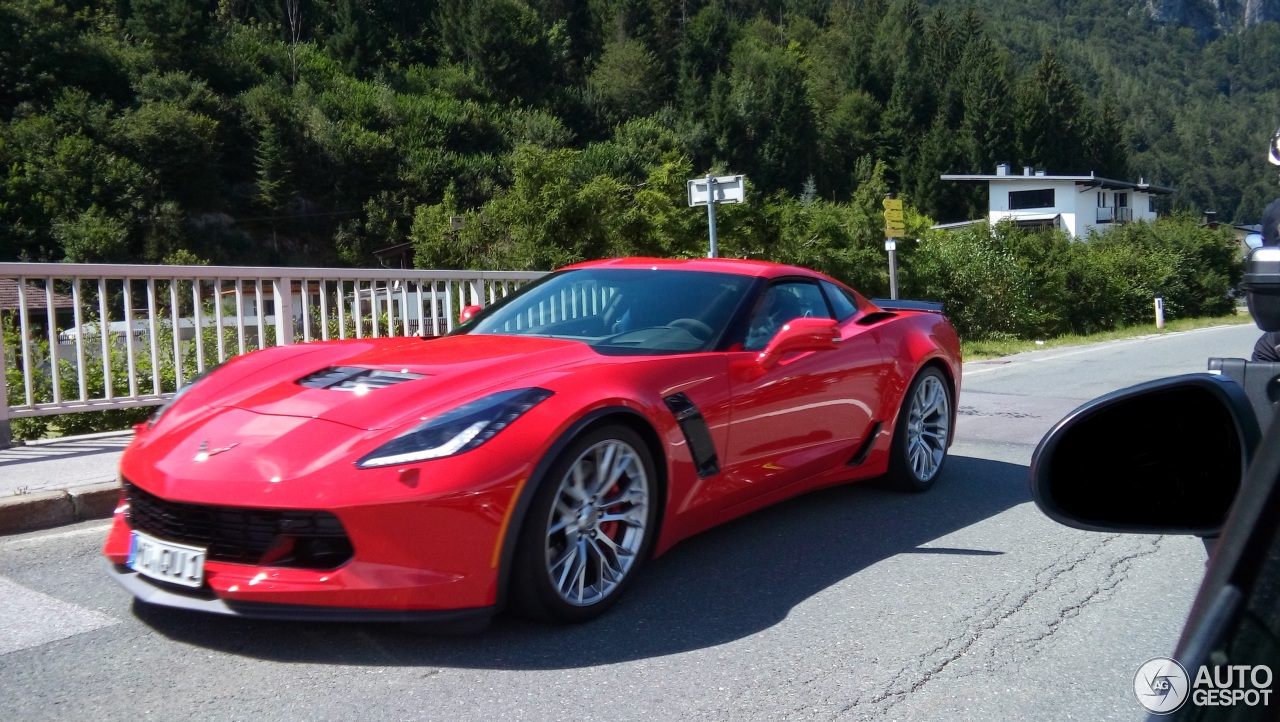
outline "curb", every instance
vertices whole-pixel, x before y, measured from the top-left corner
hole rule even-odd
[[[49,528],[87,520],[108,518],[112,516],[120,498],[121,488],[119,483],[114,481],[60,490],[17,495],[0,499],[0,536]]]

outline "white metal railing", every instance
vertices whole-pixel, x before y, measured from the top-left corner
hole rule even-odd
[[[1132,208],[1126,207],[1099,207],[1097,210],[1096,222],[1100,224],[1105,223],[1126,223],[1132,221]]]
[[[7,419],[161,404],[188,379],[229,357],[267,346],[322,340],[403,335],[439,335],[452,330],[458,314],[466,305],[485,305],[544,274],[540,272],[353,269],[0,263],[0,386],[0,447],[7,443]]]

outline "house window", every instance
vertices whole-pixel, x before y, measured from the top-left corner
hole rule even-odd
[[[1115,206],[1118,208],[1124,208],[1128,207],[1128,193],[1115,193]]]
[[[1097,192],[1096,196],[1097,198],[1097,207],[1102,208],[1107,208],[1107,200],[1105,192]]]
[[[1151,214],[1156,214],[1156,201],[1154,196],[1148,196],[1148,209]]]
[[[1055,193],[1053,188],[1048,189],[1021,191],[1014,191],[1009,193],[1009,210],[1052,208],[1055,204]]]

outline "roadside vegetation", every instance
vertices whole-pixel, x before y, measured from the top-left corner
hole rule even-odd
[[[1095,334],[1083,335],[1071,334],[1043,340],[1002,340],[962,341],[962,354],[965,362],[1001,357],[1019,353],[1056,348],[1087,345],[1096,343],[1153,336],[1218,326],[1253,324],[1252,318],[1242,310],[1234,315],[1177,320],[1166,323],[1163,329],[1157,328],[1154,323],[1129,326]]]
[[[748,205],[724,213],[726,251],[758,257],[814,257],[848,282],[867,260],[847,240],[879,237],[883,192],[905,198],[912,236],[929,222],[976,218],[986,209],[985,188],[939,180],[942,172],[992,172],[998,162],[1165,184],[1179,189],[1166,210],[1216,210],[1223,221],[1254,222],[1276,189],[1262,157],[1280,82],[1280,23],[1229,23],[1201,34],[1153,17],[1148,2],[1089,0],[835,0],[829,3],[764,0],[449,0],[409,3],[386,0],[0,0],[0,260],[375,266],[372,251],[412,240],[420,267],[535,268],[614,253],[692,254],[705,248],[704,219],[685,204],[684,181],[710,171],[747,174]]]
[[[907,238],[898,245],[902,296],[942,300],[968,345],[1084,335],[1145,323],[1158,292],[1171,320],[1229,313],[1240,274],[1240,251],[1229,231],[1199,227],[1199,211],[1213,208],[1222,220],[1253,222],[1273,193],[1273,177],[1261,159],[1280,82],[1280,23],[1197,31],[1153,19],[1141,2],[1106,2],[838,0],[831,2],[676,0],[445,0],[411,3],[371,0],[0,0],[0,260],[258,265],[377,265],[373,250],[410,243],[419,268],[548,269],[578,260],[615,255],[702,256],[706,247],[706,214],[687,206],[685,181],[707,173],[746,173],[748,202],[718,211],[721,253],[815,267],[874,297],[889,295],[881,201],[888,192],[905,199]],[[942,172],[992,172],[997,162],[1167,184],[1178,188],[1158,223],[1126,225],[1076,244],[1059,232],[978,225],[951,234],[930,231],[933,222],[985,216],[985,188],[940,181]],[[64,421],[23,421],[19,433],[43,435],[49,423],[79,432],[118,427],[125,416],[95,413]],[[121,376],[88,380],[90,397]],[[15,341],[6,335],[8,374],[13,374]],[[52,394],[52,378],[36,380],[41,394]],[[156,358],[162,379],[173,359]]]
[[[1156,294],[1162,295],[1167,320],[1229,314],[1236,304],[1234,290],[1243,273],[1240,247],[1228,229],[1213,230],[1198,225],[1193,217],[1163,217],[1154,222],[1126,224],[1076,243],[1058,231],[1030,231],[1005,223],[992,228],[982,224],[952,233],[931,233],[905,254],[904,296],[945,301],[946,311],[962,338],[971,341],[1014,339],[1046,339],[1070,334],[1085,335],[1152,321]]]

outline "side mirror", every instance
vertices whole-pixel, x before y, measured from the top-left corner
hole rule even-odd
[[[786,353],[834,349],[840,338],[837,322],[831,319],[819,318],[795,318],[783,325],[757,357],[757,363],[764,369],[772,368]]]
[[[1145,383],[1103,396],[1078,408],[1052,428],[1036,448],[1030,467],[1030,485],[1035,503],[1047,516],[1067,526],[1095,531],[1216,536],[1222,527],[1259,438],[1258,425],[1245,393],[1235,382],[1210,374],[1192,374]]]
[[[1241,288],[1246,292],[1249,311],[1256,324],[1261,330],[1269,332],[1280,331],[1280,246],[1255,248],[1246,259],[1244,272],[1241,282]]]
[[[485,308],[480,305],[470,305],[463,308],[460,314],[459,323],[464,323],[468,321]]]

